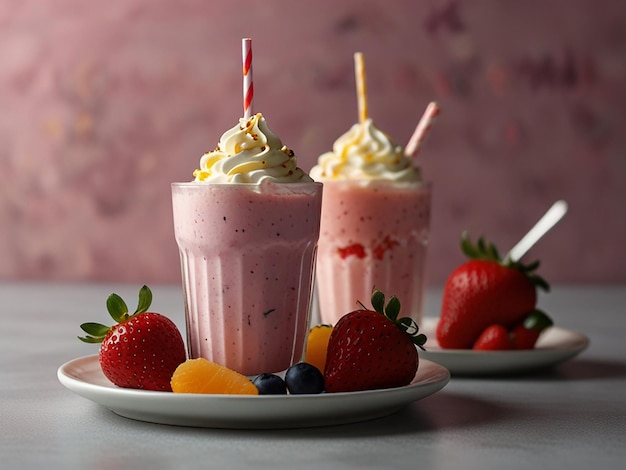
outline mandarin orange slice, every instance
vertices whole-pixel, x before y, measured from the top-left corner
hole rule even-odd
[[[255,385],[245,376],[233,370],[203,358],[199,358],[188,360],[179,365],[172,376],[171,382],[172,392],[177,393],[218,394],[241,394],[258,395],[258,391]]]
[[[308,335],[305,357],[305,361],[319,369],[323,374],[325,366],[329,339],[334,327],[330,325],[322,324],[311,328]]]

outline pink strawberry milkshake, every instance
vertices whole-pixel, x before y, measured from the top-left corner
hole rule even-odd
[[[225,133],[216,150],[203,155],[193,183],[172,183],[174,229],[180,253],[187,325],[187,339],[190,358],[203,357],[247,375],[282,371],[302,359],[309,321],[313,273],[319,233],[322,185],[314,182],[296,166],[296,156],[270,130],[261,114],[256,114]]]
[[[358,308],[357,300],[368,306],[373,288],[377,288],[388,297],[395,295],[402,303],[402,315],[411,317],[419,323],[422,317],[425,265],[429,230],[432,187],[422,182],[419,170],[400,148],[392,143],[388,136],[374,126],[370,118],[361,123],[356,124],[334,143],[332,152],[321,155],[310,173],[313,178],[324,183],[324,192],[316,278],[320,319],[324,323],[335,324],[341,316]]]

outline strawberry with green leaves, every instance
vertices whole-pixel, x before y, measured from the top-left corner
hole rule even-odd
[[[540,335],[544,330],[553,325],[553,321],[541,310],[536,309],[532,312],[516,325],[514,325],[510,333],[511,339],[515,349],[533,349]]]
[[[489,326],[483,331],[475,342],[472,349],[477,350],[501,351],[504,350],[520,350],[533,349],[540,335],[544,330],[553,325],[552,320],[541,310],[535,309],[521,321],[508,330],[503,326],[499,324],[494,324]]]
[[[152,293],[146,285],[140,288],[138,306],[134,313],[129,314],[128,307],[122,298],[116,294],[110,294],[106,303],[109,314],[118,323],[111,327],[96,323],[82,323],[81,328],[87,335],[78,339],[88,343],[101,343],[99,354],[99,362],[104,375],[113,383],[119,387],[161,391],[171,391],[170,380],[177,366],[186,360],[186,351],[182,337],[176,325],[168,318],[160,314],[147,311],[152,301]]]
[[[414,379],[419,363],[419,359],[416,346],[422,348],[427,336],[419,333],[419,328],[413,319],[407,317],[399,318],[400,303],[394,295],[385,306],[385,295],[374,289],[371,300],[374,310],[370,310],[361,304],[362,309],[356,310],[343,316],[335,325],[329,339],[325,370],[324,374],[325,390],[330,393],[389,388],[407,385]]]
[[[539,261],[526,265],[508,260],[503,261],[494,245],[479,238],[476,245],[472,244],[464,232],[461,244],[462,250],[471,259],[454,270],[445,283],[442,301],[442,309],[436,332],[437,339],[441,348],[470,349],[485,329],[495,324],[500,325],[509,330],[535,310],[537,299],[537,287],[549,291],[549,285],[535,272],[539,266]]]

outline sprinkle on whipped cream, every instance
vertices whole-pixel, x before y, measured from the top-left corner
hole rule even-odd
[[[349,131],[342,135],[334,142],[332,151],[322,154],[318,159],[318,163],[310,170],[310,176],[316,181],[339,180],[371,180],[420,181],[421,178],[419,168],[415,166],[411,158],[406,156],[402,147],[395,145],[391,140],[388,135],[376,127],[370,118],[361,123],[354,124]]]
[[[269,129],[265,119],[260,112],[247,119],[241,118],[238,125],[226,131],[221,137],[215,150],[205,153],[200,160],[200,168],[195,170],[193,174],[196,182],[229,183],[259,183],[265,180],[282,183],[305,182],[312,182],[311,178],[297,166],[297,158],[294,152],[283,144],[280,138]]]

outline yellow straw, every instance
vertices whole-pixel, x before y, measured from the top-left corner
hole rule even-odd
[[[360,51],[354,54],[356,84],[357,92],[357,98],[359,118],[360,123],[364,123],[368,116],[366,92],[366,85],[365,68],[363,55]]]

